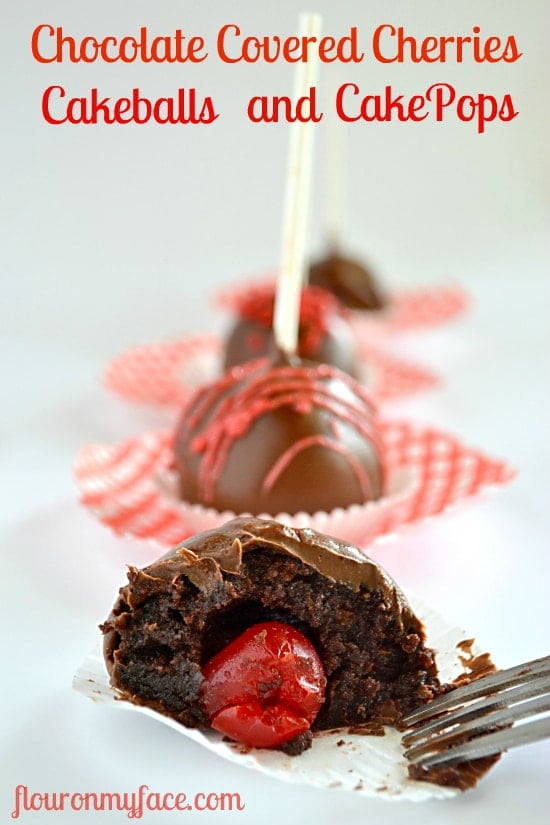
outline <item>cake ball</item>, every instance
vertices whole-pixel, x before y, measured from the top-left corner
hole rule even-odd
[[[374,277],[364,266],[355,260],[343,257],[335,253],[331,253],[326,257],[312,264],[309,270],[309,283],[327,290],[336,296],[343,305],[353,310],[381,310],[387,302]]]
[[[370,726],[397,723],[401,716],[441,693],[433,651],[425,645],[424,628],[398,586],[377,563],[363,555],[356,547],[309,529],[292,529],[274,521],[243,516],[191,538],[142,570],[131,567],[112,611],[103,625],[104,654],[112,685],[129,701],[148,706],[191,728],[213,728],[248,746],[277,748],[296,756],[311,745],[313,731],[366,723]]]
[[[331,364],[354,376],[357,374],[357,355],[354,335],[348,323],[346,310],[334,295],[320,287],[303,287],[301,295],[297,351],[298,356],[309,361]],[[226,345],[224,369],[265,356],[273,357],[277,351],[272,330],[275,300],[275,286],[269,286],[253,289],[242,298],[237,308],[238,319],[229,332]]]
[[[181,499],[223,511],[263,515],[327,512],[376,500],[383,495],[385,480],[382,439],[378,428],[376,408],[366,390],[350,376],[330,365],[260,359],[233,368],[215,383],[200,388],[190,400],[183,413],[174,440],[175,467],[178,471]]]

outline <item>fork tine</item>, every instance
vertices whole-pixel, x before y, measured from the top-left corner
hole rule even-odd
[[[409,732],[404,734],[402,743],[409,747],[418,741],[435,734],[460,722],[463,730],[462,725],[481,716],[486,717],[492,710],[511,706],[536,696],[540,696],[550,691],[550,674],[507,689],[501,693],[487,695],[460,706],[456,709],[435,717]]]
[[[488,733],[468,742],[446,750],[426,756],[420,755],[410,758],[410,762],[421,767],[430,767],[438,764],[475,759],[496,754],[515,747],[544,739],[550,737],[550,718],[538,719],[515,727]],[[409,758],[409,754],[405,753],[406,757]]]
[[[413,725],[462,703],[468,701],[497,692],[508,687],[528,681],[537,676],[541,676],[550,673],[550,655],[504,670],[498,671],[454,690],[430,702],[402,718],[402,723],[408,726]]]
[[[458,725],[448,732],[444,732],[434,737],[427,737],[413,747],[409,745],[408,758],[413,758],[417,755],[431,751],[452,747],[452,742],[458,738],[463,741],[464,734],[473,737],[498,727],[507,726],[521,719],[539,714],[550,710],[550,696],[542,695],[531,699],[513,707],[496,710],[483,716]]]

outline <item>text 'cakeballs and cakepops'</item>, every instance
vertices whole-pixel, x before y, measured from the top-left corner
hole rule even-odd
[[[176,67],[198,65],[215,58],[228,66],[242,64],[306,63],[311,56],[323,64],[359,65],[365,62],[388,64],[481,64],[516,63],[523,55],[513,34],[490,36],[474,25],[467,35],[417,35],[391,23],[381,23],[368,32],[352,25],[345,35],[286,35],[247,32],[234,21],[221,26],[211,41],[199,34],[188,34],[182,27],[169,34],[153,34],[146,25],[133,34],[73,36],[62,27],[43,22],[36,26],[31,35],[31,55],[40,64],[151,64],[168,63]],[[459,89],[452,84],[439,79],[418,93],[404,95],[389,84],[377,90],[351,80],[339,86],[333,101],[334,112],[344,123],[435,122],[444,123],[454,119],[475,125],[477,132],[483,135],[488,123],[513,121],[519,113],[511,94]],[[42,94],[42,117],[50,125],[111,124],[209,125],[222,115],[223,103],[193,86],[178,86],[167,94],[153,99],[136,85],[123,97],[113,98],[97,87],[75,94],[62,85],[53,83]],[[254,95],[243,106],[250,123],[320,122],[324,116],[315,86],[311,86],[300,98],[292,100],[288,95]]]

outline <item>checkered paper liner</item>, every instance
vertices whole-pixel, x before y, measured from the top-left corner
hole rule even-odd
[[[187,728],[175,721],[149,708],[134,705],[120,697],[110,685],[99,644],[83,661],[72,680],[74,689],[98,704],[143,714],[201,745],[214,754],[232,762],[288,783],[352,792],[362,796],[390,800],[423,801],[430,798],[448,798],[461,794],[459,790],[409,778],[400,734],[395,729],[387,727],[383,736],[372,736],[351,732],[345,729],[315,733],[311,749],[296,757],[291,757],[279,751],[244,747],[225,740],[220,733]],[[468,660],[463,651],[464,642],[473,638],[466,631],[449,623],[429,606],[417,599],[411,598],[412,607],[425,626],[428,645],[434,649],[440,678],[444,682],[451,682],[468,669]],[[467,644],[473,657],[481,652],[480,646]],[[188,757],[184,747],[182,753],[182,765]]]
[[[159,406],[182,407],[200,385],[214,381],[222,375],[223,342],[215,336],[204,336],[136,347],[129,349],[113,359],[108,365],[103,376],[104,385],[128,401]],[[397,398],[436,386],[440,381],[435,374],[423,368],[368,346],[362,339],[366,336],[358,329],[357,336],[359,364],[359,380],[379,402]]]
[[[466,447],[455,437],[435,429],[406,422],[386,421],[382,425],[388,481],[388,494],[378,501],[336,509],[329,513],[263,514],[295,527],[309,527],[364,547],[378,537],[394,534],[408,524],[438,515],[450,506],[510,481],[516,473],[505,462],[488,457],[478,450]],[[217,527],[236,515],[180,501],[177,495],[177,478],[173,470],[172,431],[146,434],[111,446],[93,444],[82,447],[76,458],[74,472],[81,503],[116,533],[150,541],[162,547],[171,547],[200,531]]]
[[[470,306],[470,297],[463,287],[456,285],[429,286],[395,290],[387,293],[387,306],[380,310],[354,310],[350,312],[352,325],[359,336],[371,341],[398,334],[444,324],[463,314]],[[262,290],[275,283],[273,275],[262,279],[250,279],[218,292],[214,296],[215,305],[228,312],[237,313],[241,302],[255,290]]]

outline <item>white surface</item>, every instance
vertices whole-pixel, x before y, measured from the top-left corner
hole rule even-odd
[[[306,813],[314,822],[446,823],[543,823],[547,816],[549,743],[509,753],[477,789],[453,801],[390,805],[334,792],[288,786],[221,761],[153,721],[98,708],[70,690],[71,676],[124,579],[124,563],[145,563],[150,549],[115,539],[76,506],[69,468],[75,451],[83,442],[114,440],[166,423],[166,417],[130,407],[97,387],[97,377],[108,357],[133,344],[220,328],[224,319],[207,306],[207,291],[242,276],[271,271],[278,260],[287,128],[246,124],[242,106],[252,94],[288,92],[293,70],[285,64],[225,67],[214,61],[195,68],[39,65],[30,58],[28,43],[34,25],[50,21],[74,33],[127,33],[144,24],[162,34],[178,27],[212,36],[222,23],[236,21],[252,33],[291,32],[303,3],[286,0],[270,7],[252,2],[195,3],[164,0],[126,4],[29,0],[6,11],[1,36],[3,102],[0,267],[3,290],[1,330],[4,386],[0,443],[2,469],[3,755],[0,819],[8,822],[17,783],[36,791],[133,791],[143,782],[156,791],[236,791],[247,803],[244,813],[185,814],[191,821],[299,823]],[[395,410],[442,426],[492,454],[505,456],[521,470],[516,482],[496,496],[432,524],[375,554],[401,582],[457,623],[472,628],[502,666],[548,652],[548,350],[548,211],[547,4],[427,0],[338,4],[318,0],[326,31],[343,32],[352,24],[367,31],[388,20],[423,35],[468,33],[476,23],[488,34],[515,34],[525,55],[516,65],[359,66],[342,73],[375,91],[387,83],[406,93],[444,79],[465,91],[511,92],[522,114],[512,123],[490,126],[483,137],[461,123],[345,127],[350,162],[347,242],[353,250],[370,257],[388,283],[401,285],[437,282],[448,275],[473,293],[476,307],[466,319],[436,331],[406,338],[395,346],[445,374],[447,387],[395,405]],[[50,83],[62,83],[76,95],[94,86],[117,97],[136,85],[158,96],[180,86],[194,86],[218,100],[224,116],[210,127],[50,127],[40,119],[40,96]],[[319,137],[310,247],[323,246],[323,135]],[[21,820],[40,822],[127,822],[126,814],[38,813]],[[176,813],[144,815],[146,823],[175,822]]]

